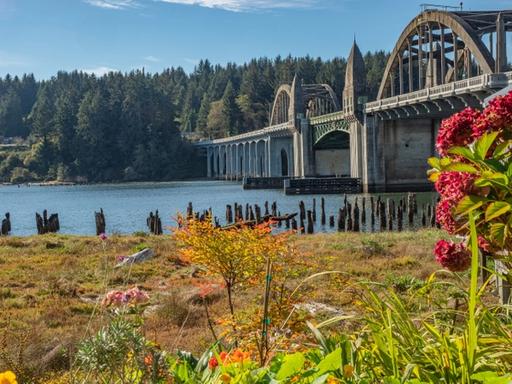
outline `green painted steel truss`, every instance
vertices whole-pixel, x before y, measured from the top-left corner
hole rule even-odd
[[[349,122],[344,119],[342,120],[336,120],[316,123],[312,121],[311,123],[313,136],[313,145],[318,144],[322,139],[328,135],[333,132],[341,132],[350,133],[350,129]]]

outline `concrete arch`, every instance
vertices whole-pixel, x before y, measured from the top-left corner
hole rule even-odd
[[[490,52],[480,38],[478,33],[462,17],[455,13],[437,10],[430,10],[420,14],[408,24],[400,36],[388,60],[378,94],[377,99],[379,100],[389,96],[394,96],[393,75],[394,71],[404,67],[403,63],[404,57],[413,58],[412,54],[415,53],[413,48],[415,44],[422,48],[416,50],[418,60],[423,58],[423,53],[426,53],[425,58],[430,59],[432,57],[431,50],[423,52],[423,47],[427,44],[431,49],[434,37],[433,31],[442,30],[442,38],[445,43],[444,30],[451,30],[452,42],[455,46],[454,50],[458,55],[460,41],[467,54],[473,57],[483,73],[493,73],[495,62]],[[424,34],[425,28],[429,30],[429,36],[424,40]],[[421,76],[420,77],[418,89],[423,89]],[[454,67],[459,66],[457,58]],[[403,55],[407,51],[409,55]],[[444,51],[444,47],[439,48]]]
[[[288,122],[289,118],[289,109],[291,104],[291,100],[292,94],[290,85],[285,84],[280,86],[277,90],[273,105],[271,117],[271,121],[270,125],[276,125]]]

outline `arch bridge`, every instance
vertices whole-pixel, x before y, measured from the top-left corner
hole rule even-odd
[[[405,27],[388,59],[376,101],[366,102],[366,81],[363,57],[355,42],[349,56],[341,101],[328,84],[302,84],[296,76],[292,83],[280,86],[277,90],[268,127],[236,136],[197,143],[207,154],[208,177],[236,179],[246,176],[265,177],[318,177],[347,176],[360,179],[365,190],[403,190],[431,188],[425,176],[427,169],[426,159],[435,154],[435,139],[441,120],[467,107],[481,108],[484,99],[512,84],[512,72],[507,59],[507,36],[512,30],[512,10],[468,12],[427,9],[416,17]]]

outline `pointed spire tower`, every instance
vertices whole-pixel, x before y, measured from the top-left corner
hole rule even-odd
[[[362,116],[362,102],[361,98],[366,95],[366,71],[363,57],[354,37],[353,45],[348,59],[345,77],[345,85],[343,93],[343,110],[345,114],[361,118]]]
[[[289,121],[296,121],[300,114],[304,115],[303,94],[302,85],[296,73],[292,81],[291,90],[291,96],[289,112]]]

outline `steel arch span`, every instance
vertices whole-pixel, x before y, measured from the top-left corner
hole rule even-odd
[[[505,71],[506,64],[506,48],[505,41],[506,31],[512,30],[512,11],[480,12],[451,12],[436,10],[427,10],[416,17],[406,26],[399,38],[388,60],[377,98],[378,100],[479,75]]]

